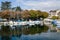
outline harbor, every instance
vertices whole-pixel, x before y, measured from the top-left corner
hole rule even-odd
[[[13,28],[13,26],[23,26],[28,25],[26,26],[37,25],[41,25],[42,26],[43,25],[43,21],[22,21],[18,22],[12,21],[8,21],[10,22],[0,22],[0,29],[2,25],[7,26],[9,26]]]
[[[60,0],[0,0],[0,40],[60,40],[59,36],[60,38],[60,7],[59,3],[60,5]]]

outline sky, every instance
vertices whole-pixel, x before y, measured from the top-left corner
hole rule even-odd
[[[56,9],[60,9],[60,0],[0,0],[0,4],[1,4],[1,2],[4,2],[4,1],[10,1],[12,5],[12,7],[20,6],[24,11],[26,9],[30,10],[33,9],[34,10],[50,11],[50,10],[56,10]],[[1,6],[1,5],[0,6]]]

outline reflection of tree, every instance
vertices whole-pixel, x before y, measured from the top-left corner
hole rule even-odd
[[[12,34],[13,36],[17,36],[17,37],[21,36],[21,31],[20,27],[16,27],[13,31],[12,29]]]
[[[29,29],[24,28],[23,31],[24,34],[34,34],[38,33],[45,32],[48,30],[48,27],[44,25],[43,26],[37,25],[33,26],[27,28]]]
[[[2,26],[1,33],[1,40],[10,40],[11,36],[10,38],[10,27],[8,26]]]
[[[10,26],[2,26],[2,29],[0,30],[1,32],[0,36],[1,34],[1,40],[11,40],[11,37],[14,36],[15,38],[15,36],[20,38],[21,34],[21,29],[17,27],[15,29],[11,29]]]
[[[12,29],[8,26],[2,26],[1,35],[1,40],[11,40],[11,37],[14,36],[15,38],[15,36],[20,38],[20,37],[22,33],[25,34],[34,34],[38,33],[45,32],[48,30],[48,27],[44,25],[43,26],[37,25],[33,26],[26,26],[22,27],[23,29],[21,31],[21,27],[17,27],[19,26],[15,27],[15,29]]]
[[[6,36],[11,34],[10,33],[10,31],[11,33],[10,28],[9,26],[2,26],[1,33],[1,34]]]
[[[1,40],[11,40],[11,37],[7,36],[3,36],[2,35]]]

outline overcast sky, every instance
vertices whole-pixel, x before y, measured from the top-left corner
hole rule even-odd
[[[11,2],[12,6],[13,7],[19,6],[23,9],[29,9],[40,10],[47,11],[56,9],[60,9],[60,0],[0,0],[0,5],[2,1],[11,1],[12,3]]]

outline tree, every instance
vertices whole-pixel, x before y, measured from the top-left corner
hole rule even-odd
[[[36,13],[36,18],[39,19],[41,18],[42,14],[40,10],[37,10]]]
[[[48,17],[50,15],[46,12],[42,12],[42,16],[41,16],[43,19]]]
[[[16,8],[16,11],[22,11],[22,10],[18,5]]]
[[[18,19],[16,20],[20,19],[21,15],[21,12],[19,11],[15,11],[15,19]]]
[[[6,10],[2,12],[1,17],[4,18],[9,19],[10,17],[10,11],[8,10]]]
[[[52,16],[52,18],[53,20],[58,19],[60,18],[57,16]]]
[[[11,9],[11,2],[5,1],[6,2],[2,2],[1,5],[1,10],[7,10]]]
[[[30,13],[30,17],[33,19],[38,19],[43,18],[44,20],[44,18],[48,17],[48,13],[47,12],[43,12],[39,10],[30,10],[29,13]]]
[[[35,19],[36,17],[36,11],[34,10],[30,10],[29,13],[30,13],[30,17],[31,19]]]
[[[21,14],[21,18],[25,19],[29,19],[30,17],[29,11],[28,10],[24,10]]]
[[[18,6],[16,7],[14,7],[11,9],[15,11],[14,15],[15,13],[15,19],[17,19],[17,20],[21,18],[21,13],[22,9]]]

